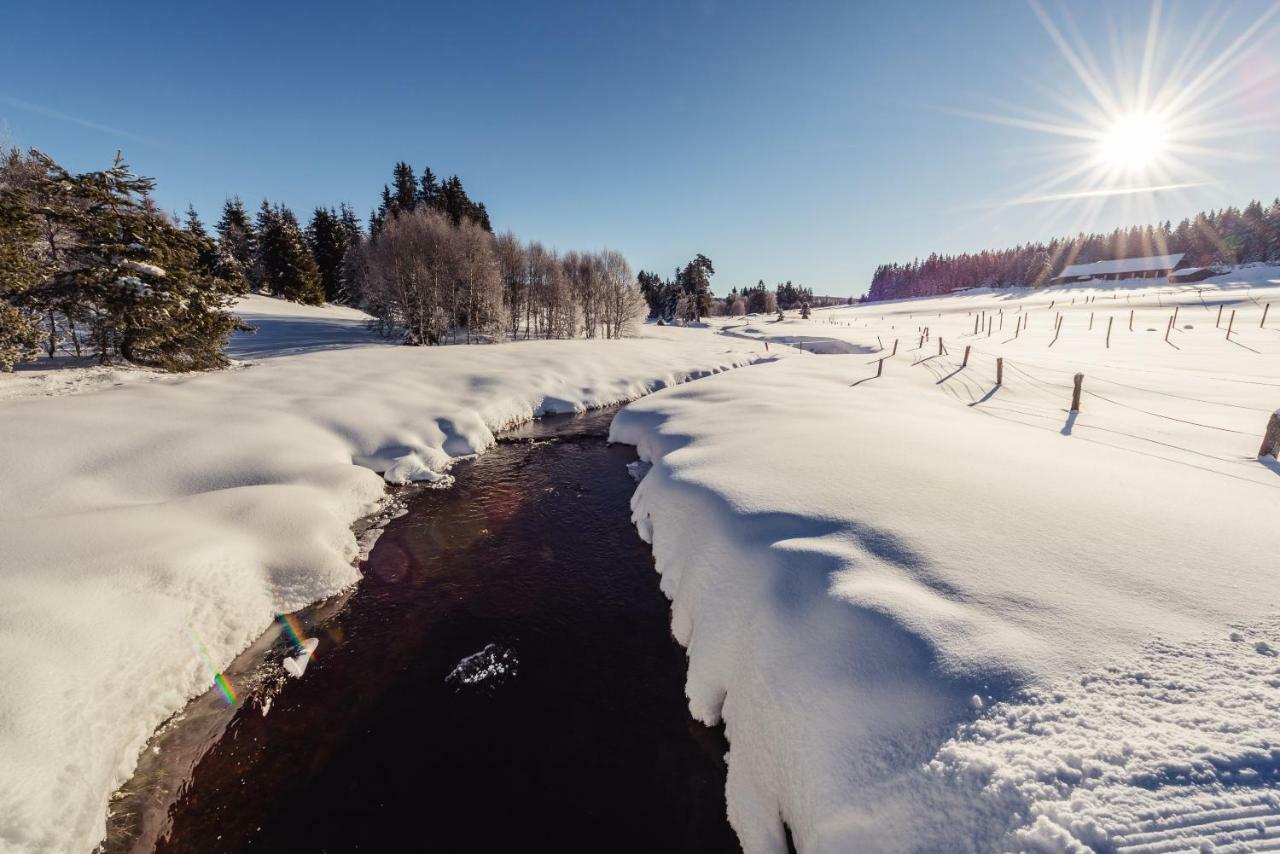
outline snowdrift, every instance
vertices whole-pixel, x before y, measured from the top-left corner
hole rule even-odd
[[[355,584],[357,547],[350,524],[379,505],[387,482],[439,479],[453,458],[485,451],[499,428],[545,413],[579,410],[628,400],[665,386],[752,362],[764,348],[758,343],[728,341],[705,331],[654,330],[641,340],[526,342],[507,345],[425,349],[362,344],[362,320],[321,308],[259,336],[234,345],[268,356],[274,343],[301,355],[277,355],[251,367],[190,379],[47,399],[0,403],[0,770],[0,850],[11,852],[89,851],[104,835],[108,796],[130,775],[138,752],[161,721],[212,685],[213,675],[262,633],[277,613],[291,611]],[[288,316],[290,308],[267,305],[259,311]]]
[[[827,337],[878,353],[802,356],[663,392],[627,406],[614,421],[611,439],[634,444],[650,467],[632,500],[636,528],[652,543],[663,590],[673,601],[673,632],[689,653],[689,709],[702,722],[724,721],[729,738],[729,817],[747,852],[783,852],[785,823],[802,852],[1180,849],[1271,846],[1280,832],[1280,620],[1280,527],[1280,464],[1255,457],[1266,418],[1280,400],[1280,316],[1272,329],[1258,325],[1279,270],[1206,291],[1145,288],[980,294],[824,311],[809,322],[789,320],[764,334]],[[1086,374],[1082,411],[1069,413],[1072,374]],[[1174,305],[1180,305],[1178,331],[1162,340]],[[902,340],[877,379],[876,359],[889,356],[893,335]],[[1004,385],[994,384],[996,357],[1005,358]],[[1102,338],[1108,317],[1115,317],[1111,349]],[[1224,335],[1233,307],[1239,334]],[[1032,315],[1016,339],[1014,317]],[[986,318],[1005,331],[987,337]]]

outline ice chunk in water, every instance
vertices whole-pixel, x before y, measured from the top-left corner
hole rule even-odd
[[[518,660],[513,650],[491,643],[481,650],[462,659],[446,677],[446,682],[455,686],[459,691],[464,687],[480,687],[491,692],[517,674]]]
[[[283,662],[283,667],[289,675],[298,678],[302,677],[310,660],[318,645],[319,641],[315,638],[308,638],[303,641],[300,654],[292,658],[286,657]]]

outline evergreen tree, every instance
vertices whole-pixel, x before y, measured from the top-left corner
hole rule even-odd
[[[273,206],[264,200],[258,216],[259,251],[256,265],[263,285],[278,297],[306,304],[319,304],[323,302],[324,292],[319,269],[312,255],[293,212],[284,205]]]
[[[238,280],[255,289],[261,289],[261,284],[255,275],[255,260],[257,256],[257,234],[239,197],[235,196],[225,202],[221,218],[216,226],[219,237],[220,257],[225,258],[224,267]]]
[[[346,296],[343,279],[344,270],[343,263],[347,248],[347,237],[337,213],[331,209],[316,207],[306,230],[306,240],[318,268],[325,300],[331,302],[339,302]]]
[[[710,313],[711,299],[710,281],[715,272],[711,261],[705,255],[699,254],[677,273],[676,280],[680,294],[688,298],[684,301],[684,320],[696,321]]]
[[[418,199],[418,190],[417,181],[411,166],[405,162],[401,161],[396,163],[393,170],[393,186],[391,199],[392,209],[397,214],[412,211],[416,206]]]
[[[418,202],[433,210],[440,210],[440,187],[436,176],[428,165],[423,170],[420,180],[420,187],[418,195]]]
[[[208,234],[193,205],[189,204],[188,208],[185,215],[185,229],[200,238],[207,238]]]
[[[35,211],[36,201],[29,192],[29,179],[34,178],[33,162],[15,148],[6,153],[0,168],[0,371],[10,372],[17,362],[31,360],[37,353],[41,336],[40,309],[35,287],[50,271],[50,260],[33,250],[40,238],[39,221]]]
[[[231,284],[219,277],[212,264],[216,249],[209,237],[175,226],[149,199],[154,181],[134,175],[118,154],[112,168],[73,176],[45,155],[33,149],[30,155],[39,172],[18,194],[5,193],[3,209],[21,228],[33,218],[45,242],[38,247],[38,270],[17,259],[25,274],[39,276],[23,289],[45,318],[51,356],[60,325],[69,331],[78,350],[77,321],[88,326],[89,342],[104,363],[117,355],[126,360],[180,371],[225,365],[222,348],[238,321],[227,312],[233,292]]]
[[[662,279],[655,273],[642,270],[637,275],[637,284],[649,308],[649,317],[654,319],[663,317],[663,306]]]

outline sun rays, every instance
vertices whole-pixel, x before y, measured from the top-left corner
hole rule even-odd
[[[1117,21],[1115,9],[1108,6],[1102,37],[1085,38],[1065,4],[1051,12],[1037,0],[1028,1],[1068,73],[1031,75],[1038,107],[991,111],[955,110],[958,115],[1031,132],[1033,144],[1022,153],[1035,169],[1034,177],[1002,190],[989,208],[1040,205],[1038,230],[1068,234],[1095,228],[1105,205],[1121,204],[1125,223],[1158,222],[1157,196],[1175,195],[1177,206],[1189,212],[1198,206],[1190,191],[1216,185],[1215,166],[1253,158],[1244,140],[1264,128],[1276,126],[1279,65],[1266,54],[1280,32],[1280,2],[1272,2],[1243,25],[1239,36],[1224,37],[1227,16],[1220,7],[1202,12],[1203,17],[1189,26],[1174,25],[1160,0],[1154,0],[1141,25]]]

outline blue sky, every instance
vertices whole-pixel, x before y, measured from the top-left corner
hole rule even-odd
[[[1085,227],[1102,229],[1280,194],[1278,14],[1229,51],[1231,43],[1272,9],[1274,1],[1167,3],[1160,9],[1154,84],[1188,78],[1228,57],[1196,101],[1222,100],[1196,122],[1222,130],[1161,179],[1134,175],[1140,184],[1180,187],[1082,202],[1026,199],[1080,189],[1069,180],[1044,191],[1045,179],[1085,155],[1059,137],[1027,126],[1028,117],[1087,125],[1068,108],[1091,98],[1034,7],[1014,0],[924,3],[326,3],[9,4],[0,31],[0,126],[11,144],[40,147],[74,170],[102,167],[120,147],[138,172],[158,178],[157,200],[168,210],[194,205],[209,222],[229,194],[284,201],[304,216],[315,205],[348,201],[365,217],[397,159],[462,177],[471,195],[487,203],[496,226],[562,249],[614,247],[637,267],[667,272],[699,251],[714,259],[718,293],[734,285],[792,279],[825,294],[861,294],[877,264],[929,254],[1011,245]],[[1126,2],[1042,7],[1065,42],[1094,51],[1104,78],[1117,85],[1140,62],[1151,6]]]

